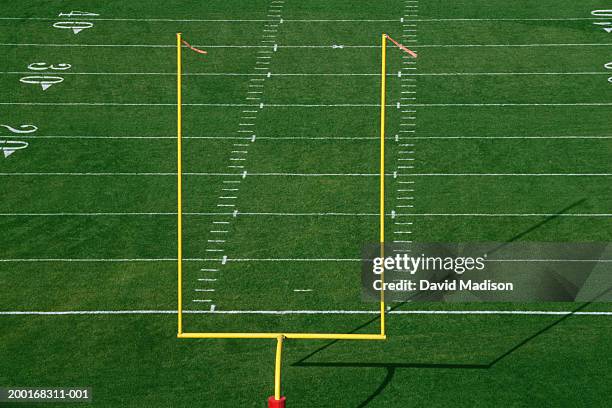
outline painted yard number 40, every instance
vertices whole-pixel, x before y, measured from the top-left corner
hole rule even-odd
[[[594,10],[593,12],[592,10],[592,15],[596,17],[612,17],[612,10]],[[602,22],[594,22],[593,24],[603,27],[601,28],[608,33],[612,33],[612,22],[600,21]]]
[[[75,35],[82,31],[93,27],[94,23],[86,21],[58,21],[53,24],[53,28],[64,29],[68,29],[72,30]],[[71,19],[76,17],[80,19],[84,17],[95,17],[99,16],[99,14],[81,11],[71,11],[68,13],[59,13],[58,17],[64,17],[67,19]]]
[[[592,23],[599,26],[608,33],[612,33],[612,22],[608,21],[600,21]],[[612,17],[612,9],[608,10],[596,10],[592,11],[592,15],[596,17]],[[603,66],[608,70],[612,70],[612,62],[609,62]],[[612,77],[608,77],[608,82],[612,83]]]
[[[612,71],[612,62],[610,62],[606,64],[603,66],[607,69]],[[608,80],[608,82],[612,83],[612,77],[609,77]]]

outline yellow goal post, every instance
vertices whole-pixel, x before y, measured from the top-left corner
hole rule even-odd
[[[177,240],[178,248],[177,259],[178,281],[178,332],[177,337],[183,339],[278,339],[282,338],[291,339],[332,340],[385,340],[386,336],[384,291],[380,290],[380,328],[379,333],[369,334],[345,333],[317,333],[239,332],[183,332],[183,302],[182,297],[183,275],[182,265],[183,255],[182,217],[183,213],[182,206],[182,57],[181,53],[182,43],[182,34],[177,32],[176,39],[177,61],[177,175],[177,214],[178,236]],[[379,202],[379,231],[380,255],[384,258],[385,224],[385,119],[386,97],[386,45],[387,35],[382,33],[381,52],[381,78],[380,101],[380,135]],[[384,283],[384,271],[380,278]]]

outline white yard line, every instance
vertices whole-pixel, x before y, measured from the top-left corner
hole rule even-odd
[[[435,73],[407,73],[402,76],[504,76],[527,75],[552,75],[550,76],[559,75],[605,75],[610,76],[610,72],[590,72],[586,71],[584,72],[457,72]]]
[[[605,17],[559,17],[555,18],[438,18],[432,19],[425,18],[411,19],[408,21],[421,22],[444,22],[448,21],[461,22],[503,21],[586,21],[607,19]],[[88,21],[134,22],[185,22],[234,23],[269,22],[271,19],[182,19],[160,18],[112,18],[88,17]],[[334,23],[343,22],[356,23],[371,22],[375,23],[384,22],[401,22],[401,19],[283,19],[283,23]],[[57,17],[52,18],[44,17],[0,17],[0,20],[41,21],[58,21]]]
[[[612,102],[577,102],[575,103],[412,103],[404,104],[413,107],[534,107],[538,106],[561,107],[612,106]],[[272,103],[266,104],[215,103],[186,103],[182,106],[205,107],[248,107],[255,108],[259,107],[270,108],[328,108],[332,107],[343,108],[380,108],[380,104],[351,103],[329,104],[276,104]],[[167,107],[175,107],[177,104],[167,103],[121,103],[99,102],[0,102],[0,105],[17,106],[127,106],[144,106]],[[393,108],[398,106],[399,102],[395,104],[388,104],[385,106]]]
[[[489,139],[493,140],[506,139],[595,139],[612,139],[612,136],[411,136],[410,139],[430,139],[434,140],[439,139]],[[47,135],[43,136],[19,135],[20,138],[35,139],[39,141],[45,140],[62,139],[123,139],[146,140],[159,139],[176,141],[176,136],[104,136],[82,135]],[[257,135],[257,140],[270,140],[274,141],[281,140],[297,141],[312,140],[369,140],[378,142],[380,138],[375,136],[353,137],[331,136],[312,137],[304,136],[261,136]],[[242,140],[249,141],[250,137],[238,136],[186,136],[182,139],[207,140]],[[394,137],[386,137],[387,140],[394,140]]]
[[[386,174],[387,177],[497,177],[611,177],[612,173],[412,173],[408,174]],[[0,177],[23,176],[67,176],[102,177],[125,176],[145,177],[176,176],[176,173],[130,173],[120,172],[118,173],[106,172],[97,173],[93,172],[82,173],[76,172],[13,172],[9,173],[0,173]],[[379,177],[379,173],[278,173],[248,173],[248,177]],[[183,176],[219,176],[223,177],[230,176],[243,178],[241,173],[215,173],[203,172],[199,173],[191,172],[185,172]]]
[[[176,216],[177,212],[91,212],[77,213],[58,212],[54,213],[0,213],[0,217],[74,217],[85,217],[108,216]],[[184,215],[201,215],[197,213],[184,213]]]
[[[601,103],[597,102],[589,103],[583,103],[579,102],[577,103],[453,103],[441,104],[431,103],[413,104],[409,104],[410,106],[425,107],[518,107],[541,106],[554,106],[558,107],[581,106],[612,106],[612,103]],[[275,105],[266,105],[270,107]]]
[[[521,315],[544,316],[564,316],[568,315],[583,316],[612,316],[612,312],[602,311],[580,311],[576,312],[568,311],[522,310],[393,310],[386,313],[393,315]],[[209,314],[232,315],[378,315],[381,311],[375,310],[263,310],[182,310],[186,314]],[[176,310],[82,310],[78,311],[0,311],[0,315],[10,316],[27,315],[58,316],[75,315],[126,315],[177,314]]]
[[[27,172],[23,172],[21,173],[0,173],[0,176],[90,176],[94,177],[121,176],[176,176],[176,173],[126,173],[104,172],[97,173],[93,172],[80,173],[78,172],[43,172],[39,173]],[[237,174],[231,174],[233,175],[240,176]]]
[[[610,72],[590,72],[585,72],[459,72],[437,73],[403,73],[402,76],[502,76],[525,75],[603,75],[610,76]],[[80,75],[103,76],[176,76],[176,73],[168,72],[63,72],[62,75]],[[275,73],[271,72],[270,75],[281,77],[286,76],[295,77],[326,76],[371,77],[380,77],[379,73]],[[245,76],[264,77],[268,74],[248,73],[235,73],[231,72],[223,73],[211,73],[201,72],[199,73],[184,73],[183,76]],[[0,73],[3,75],[22,75],[31,74],[31,71],[5,71]],[[398,73],[388,73],[387,77],[397,77]]]
[[[14,259],[0,259],[0,263],[43,263],[47,262],[52,263],[129,263],[148,262],[152,263],[159,262],[176,262],[177,258],[88,258],[16,258]],[[297,262],[304,263],[323,263],[327,262],[336,263],[357,263],[363,260],[359,258],[226,258],[225,262],[248,263],[293,263]],[[612,261],[607,259],[591,260],[555,259],[489,259],[489,261],[502,262],[603,262],[608,263]],[[184,258],[183,262],[213,262],[220,261],[222,258]],[[218,271],[218,269],[201,269],[204,271]]]
[[[286,216],[290,217],[309,216],[329,216],[352,217],[360,217],[379,216],[379,213],[353,213],[331,212],[304,212],[302,213],[294,212],[245,212],[240,211],[235,216]],[[231,213],[194,213],[194,215],[231,215]],[[391,217],[391,214],[387,214],[387,216]]]
[[[572,213],[566,214],[544,213],[413,213],[407,214],[396,213],[392,214],[386,214],[387,217],[509,217],[608,217],[612,217],[612,213]],[[296,217],[378,217],[379,213],[351,213],[329,212],[304,212],[302,213],[292,212],[184,212],[183,216],[231,216],[235,217],[248,216]],[[52,213],[48,212],[46,213],[0,213],[0,217],[103,217],[108,216],[112,217],[117,216],[176,216],[177,212],[95,212],[73,213],[60,212]]]
[[[433,139],[431,140],[440,139],[489,139],[493,140],[506,139],[532,139],[536,140],[543,139],[612,139],[612,136],[419,136],[411,136],[411,139]]]
[[[128,102],[124,103],[112,102],[0,102],[0,105],[27,106],[146,106],[169,107],[176,107],[176,104],[170,103],[134,103]],[[380,104],[358,104],[354,103],[352,104],[265,104],[264,107],[376,107],[380,107]],[[256,108],[261,106],[261,104],[245,103],[184,103],[183,106],[219,107],[247,107]],[[389,104],[388,107],[395,107],[395,104]]]
[[[122,103],[100,102],[0,102],[0,105],[30,106],[149,106],[176,107],[176,104],[168,103]],[[231,104],[227,105],[220,105],[223,106],[253,106],[255,105],[243,104]],[[183,104],[183,106],[188,106],[188,104]]]
[[[410,21],[425,22],[445,22],[449,21],[456,22],[484,21],[584,21],[595,20],[610,19],[605,17],[559,17],[557,18],[432,18],[410,19]]]
[[[554,217],[612,217],[612,213],[587,213],[583,214],[579,213],[565,213],[561,214],[549,213],[502,213],[498,214],[492,213],[415,213],[411,214],[397,214],[396,217],[402,217],[406,216],[413,217]]]
[[[359,258],[228,258],[227,261],[230,262],[359,262],[362,260]]]
[[[73,262],[78,263],[82,262],[85,263],[104,263],[108,262],[111,263],[118,262],[116,263],[147,262],[176,262],[177,258],[15,258],[13,259],[0,259],[0,263],[42,263],[46,262],[55,263],[71,263]],[[184,259],[184,261],[191,262],[189,261],[198,262],[204,260],[202,259]]]
[[[95,263],[116,262],[120,263],[141,262],[176,262],[177,258],[17,258],[13,259],[0,259],[0,262],[9,263],[30,262],[34,263],[43,262],[56,262],[60,263],[64,262],[69,263],[74,262]],[[228,258],[226,262],[360,262],[359,258],[269,258]],[[183,262],[198,262],[219,261],[221,258],[183,258]]]
[[[253,22],[269,22],[269,19],[181,19],[159,18],[111,18],[91,17],[87,17],[87,21],[108,21],[119,22],[123,21],[128,22],[224,22],[244,22],[248,23]],[[0,17],[0,20],[41,21],[56,21],[60,19],[57,17],[52,18],[44,17]]]
[[[612,45],[608,43],[604,44],[605,43],[532,43],[530,44],[437,44],[415,45],[414,48],[459,48],[482,47],[499,47],[503,48],[508,47],[589,47],[608,46]],[[368,46],[345,46],[349,48],[356,47],[361,48],[365,48]],[[294,46],[285,46],[283,48],[295,47]]]
[[[608,177],[612,176],[612,173],[413,173],[408,176],[427,177]],[[405,175],[398,175],[399,178]]]
[[[87,212],[80,213],[70,212],[56,212],[54,213],[48,212],[46,213],[0,213],[0,217],[41,217],[64,216],[68,217],[73,216],[83,216],[87,217],[104,216],[176,216],[177,212]],[[347,213],[331,212],[309,213],[281,213],[261,212],[257,213],[251,212],[237,212],[236,216],[289,216],[344,216],[349,217],[372,216],[378,216],[378,213]],[[235,213],[229,212],[182,212],[186,216],[231,216]]]
[[[550,263],[548,262],[557,263],[567,262],[572,263],[578,263],[582,262],[591,263],[612,263],[612,260],[608,259],[487,259],[487,262],[517,262],[524,263],[528,262],[545,263]]]
[[[609,43],[534,43],[530,44],[438,44],[418,45],[412,46],[415,48],[437,48],[442,47],[447,48],[460,47],[601,47],[599,46],[608,47],[612,45]],[[0,43],[0,46],[29,47],[103,47],[128,48],[132,47],[141,48],[174,48],[176,45],[168,44],[71,44],[49,43]],[[195,47],[212,49],[215,48],[258,48],[271,49],[272,45],[225,45],[203,44],[196,44]],[[277,49],[285,48],[326,49],[337,51],[338,44],[318,45],[282,45],[278,44]],[[377,49],[381,47],[375,45],[342,45],[342,49],[357,49],[368,48]]]
[[[427,18],[410,19],[409,21],[416,22],[445,22],[449,21],[458,22],[475,22],[498,21],[580,21],[605,20],[607,17],[558,17],[556,18],[434,18],[429,19]],[[270,19],[182,19],[160,18],[112,18],[88,17],[88,21],[134,22],[188,22],[229,23],[251,23],[270,22]],[[401,19],[283,19],[283,23],[336,23],[340,22],[354,23],[373,22],[371,23],[392,22],[401,22]],[[57,17],[52,18],[44,17],[0,17],[1,20],[36,21],[58,21]]]
[[[100,102],[0,102],[0,105],[29,106],[148,106],[171,107],[176,107],[176,104],[168,103],[122,103]],[[376,107],[380,107],[380,104],[355,104],[265,104],[264,107]],[[221,107],[247,107],[256,108],[261,106],[261,104],[245,103],[184,103],[183,106]],[[388,104],[387,107],[395,107],[395,104]]]

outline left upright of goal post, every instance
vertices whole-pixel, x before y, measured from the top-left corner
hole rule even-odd
[[[182,33],[178,32],[176,36],[177,68],[177,247],[178,303],[177,313],[178,319],[178,337],[182,337],[184,333],[183,328],[182,281],[183,242],[182,229],[182,218],[183,214],[182,207],[182,47],[183,45],[196,53],[206,55],[207,51],[198,48],[190,44],[182,38]]]
[[[182,34],[177,32],[176,36],[177,60],[177,248],[178,298],[178,307],[177,311],[178,319],[178,336],[181,336],[183,332],[182,321],[182,261],[183,257],[182,244],[182,58],[181,54]]]

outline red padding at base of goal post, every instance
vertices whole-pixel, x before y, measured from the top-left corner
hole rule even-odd
[[[282,397],[278,400],[276,400],[274,396],[272,396],[268,398],[268,408],[285,408],[286,406],[286,397]]]

